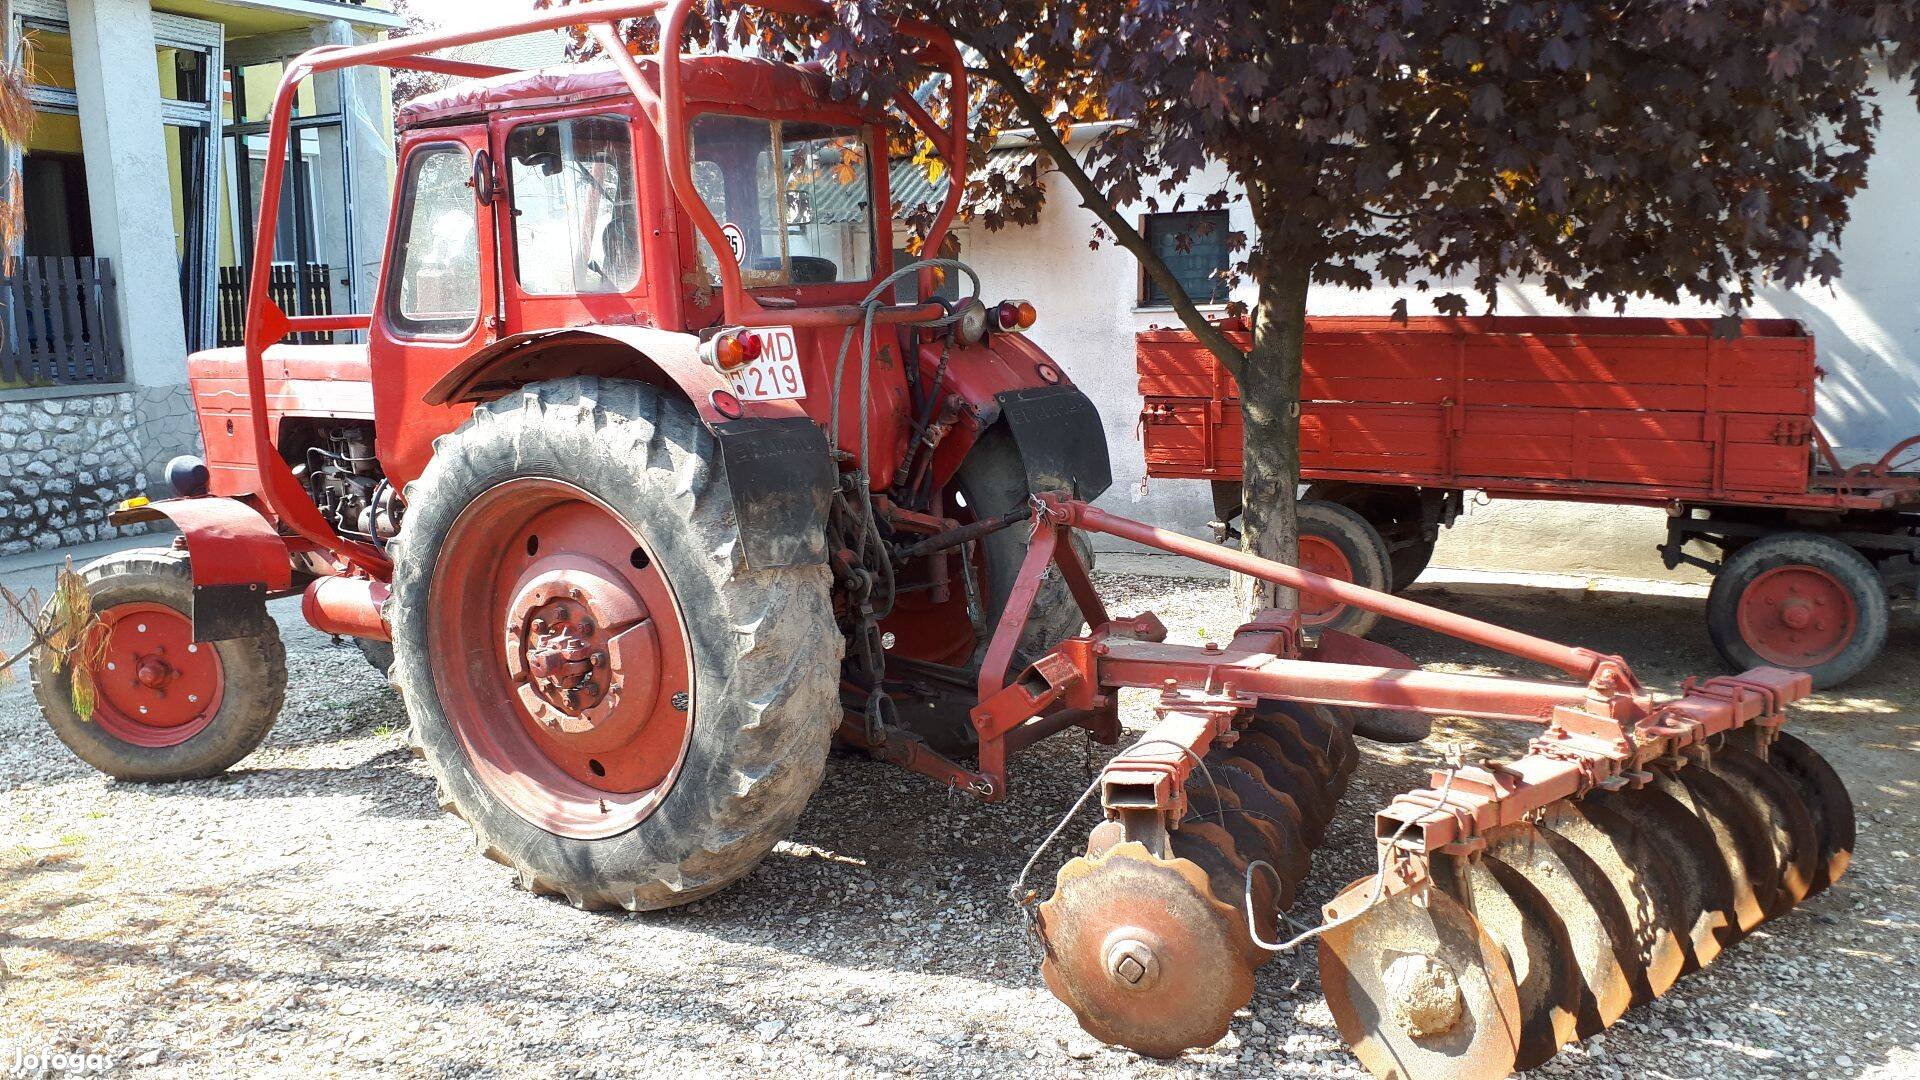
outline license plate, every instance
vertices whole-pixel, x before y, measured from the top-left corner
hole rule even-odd
[[[807,393],[793,329],[785,326],[758,328],[749,332],[761,342],[761,355],[743,367],[727,374],[735,394],[740,400],[759,401],[804,399]]]

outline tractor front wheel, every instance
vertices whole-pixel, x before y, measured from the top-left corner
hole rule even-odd
[[[59,739],[89,765],[120,780],[146,782],[190,780],[218,775],[253,751],[266,736],[282,707],[287,677],[284,648],[272,623],[260,635],[215,642],[195,642],[193,632],[193,581],[186,551],[145,547],[106,556],[81,569],[92,617],[77,646],[61,657],[46,648],[37,649],[30,663],[34,693],[43,714]]]
[[[537,384],[478,408],[469,423],[437,443],[434,459],[409,491],[407,524],[393,546],[393,675],[446,807],[469,821],[485,854],[515,869],[523,887],[586,907],[659,908],[696,901],[744,875],[786,834],[820,781],[838,711],[836,685],[843,644],[834,622],[825,566],[752,570],[741,564],[736,510],[716,442],[683,399],[634,382],[571,379]]]

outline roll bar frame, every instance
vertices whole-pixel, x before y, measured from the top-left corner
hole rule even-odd
[[[597,0],[538,12],[487,27],[449,31],[359,45],[326,45],[307,51],[289,63],[276,90],[269,119],[268,145],[248,284],[244,344],[252,443],[262,486],[256,495],[275,519],[356,569],[384,579],[391,565],[374,546],[342,537],[326,522],[270,442],[263,354],[268,347],[297,332],[367,330],[372,314],[289,316],[270,298],[269,277],[291,130],[291,112],[300,83],[315,74],[368,65],[480,79],[514,73],[518,69],[431,56],[438,50],[557,29],[585,28],[609,55],[663,144],[671,194],[716,254],[724,322],[737,325],[850,326],[864,316],[857,304],[774,310],[763,307],[743,286],[740,268],[719,224],[694,187],[683,93],[683,56],[679,48],[696,0]],[[936,66],[949,77],[952,108],[948,124],[942,126],[902,87],[892,101],[944,156],[952,178],[926,242],[936,252],[948,233],[965,186],[967,91],[966,70],[950,34],[927,23],[902,19],[895,29],[924,43],[915,57]],[[619,20],[657,16],[661,25],[658,93],[649,85],[617,32]],[[832,8],[822,0],[756,0],[753,6],[785,14],[831,18]],[[892,305],[878,311],[876,321],[888,323],[930,319],[944,312],[938,304]]]

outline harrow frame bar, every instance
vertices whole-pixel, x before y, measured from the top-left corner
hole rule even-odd
[[[922,749],[894,759],[993,799],[1005,797],[1007,753],[1031,742],[1030,729],[1081,726],[1110,741],[1117,737],[1117,689],[1160,688],[1159,721],[1135,748],[1112,758],[1103,772],[1102,805],[1136,839],[1159,851],[1187,812],[1183,785],[1214,742],[1233,739],[1261,699],[1333,706],[1397,709],[1537,724],[1544,728],[1516,760],[1433,773],[1431,787],[1400,794],[1375,816],[1393,892],[1425,882],[1431,854],[1471,852],[1486,831],[1527,819],[1559,800],[1648,782],[1647,764],[1705,753],[1705,741],[1739,729],[1758,729],[1761,752],[1787,704],[1812,692],[1807,674],[1768,668],[1687,684],[1679,698],[1656,701],[1621,658],[1550,641],[1127,519],[1059,494],[1036,495],[1028,554],[978,676],[979,703],[970,713],[979,739],[979,769],[974,772]],[[1432,631],[1555,668],[1581,681],[1528,679],[1423,671],[1389,648],[1333,632],[1310,635],[1290,610],[1261,611],[1225,645],[1166,645],[1164,625],[1150,613],[1118,620],[1109,617],[1068,537],[1074,528],[1116,536],[1310,594],[1332,598]],[[1014,653],[1049,567],[1057,568],[1091,627],[1009,679]]]

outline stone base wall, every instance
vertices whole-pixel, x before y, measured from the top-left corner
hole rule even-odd
[[[147,491],[147,454],[133,389],[71,396],[0,397],[0,557],[108,539],[120,533],[105,518],[116,502]]]

